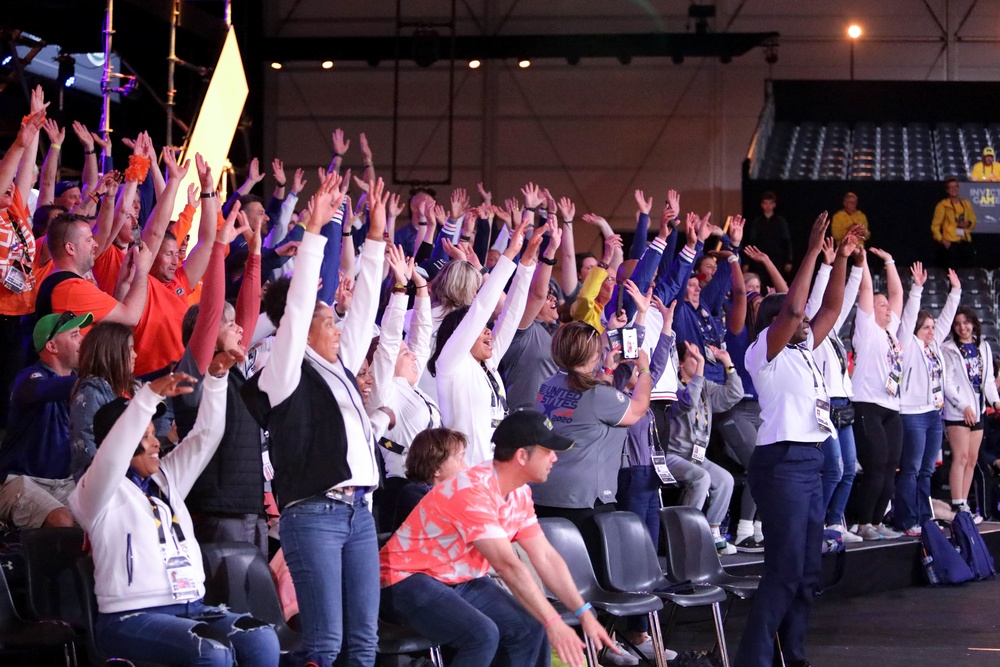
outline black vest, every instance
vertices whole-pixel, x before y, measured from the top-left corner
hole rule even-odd
[[[196,512],[235,514],[264,514],[264,484],[260,428],[240,398],[240,391],[246,380],[236,367],[230,369],[228,378],[225,430],[220,445],[189,493],[185,501],[189,509]],[[193,427],[197,414],[197,408],[188,415],[175,409],[175,416],[180,437],[184,438]]]
[[[36,295],[35,310],[36,321],[44,316],[54,312],[51,300],[52,294],[56,286],[67,280],[82,278],[73,271],[56,271],[47,276],[39,287]],[[78,316],[84,313],[77,313]]]
[[[275,471],[272,488],[280,512],[290,503],[320,494],[352,477],[347,460],[347,437],[345,423],[336,399],[323,377],[307,361],[303,360],[300,382],[290,396],[277,406],[271,406],[267,394],[259,389],[259,372],[246,382],[240,392],[250,413],[269,434],[270,442],[269,455]],[[345,372],[356,390],[357,386],[353,374],[345,368]]]

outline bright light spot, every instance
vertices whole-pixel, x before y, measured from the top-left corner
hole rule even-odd
[[[272,62],[271,64],[271,68],[275,70],[279,70],[282,69],[282,63],[278,62]]]
[[[322,66],[323,69],[329,69],[333,68],[334,64],[333,61],[328,60],[323,62],[321,66]]]
[[[481,65],[481,61],[477,59],[474,59],[469,61],[468,65],[470,69],[476,69],[480,67]]]
[[[523,69],[529,68],[531,64],[530,60],[525,59],[520,61],[519,60],[518,66]]]
[[[12,58],[13,57],[9,55],[4,58],[2,62],[0,62],[0,66],[6,66],[11,62]]]
[[[852,39],[858,39],[862,35],[862,31],[861,27],[855,24],[852,24],[847,31],[848,36]]]
[[[76,82],[76,78],[73,74],[66,79],[64,86],[68,88],[72,87],[75,83]]]

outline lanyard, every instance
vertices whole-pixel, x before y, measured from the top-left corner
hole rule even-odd
[[[891,375],[894,371],[897,375],[901,374],[901,349],[888,330],[885,330],[889,345],[889,348],[887,360],[889,364],[889,371]]]
[[[970,353],[965,344],[961,344],[961,352],[966,368],[969,379],[974,388],[981,392],[983,369],[983,359],[979,352],[978,347],[974,348],[974,353]],[[976,387],[977,383],[981,386]]]
[[[417,396],[421,398],[425,404],[428,410],[429,416],[428,424],[426,428],[430,429],[438,427],[442,424],[440,413],[438,407],[422,392],[416,387],[411,387]]]
[[[649,420],[648,436],[650,449],[652,453],[662,453],[662,449],[656,424],[656,420],[651,408],[647,408],[647,416]]]
[[[941,381],[942,370],[940,360],[936,353],[930,345],[924,345],[924,354],[928,372],[933,384],[936,381],[939,385]]]
[[[802,356],[811,373],[814,386],[814,390],[817,398],[822,398],[827,395],[825,383],[819,371],[815,366],[811,357],[801,345],[796,345],[788,344],[787,347],[797,350]]]
[[[847,365],[846,350],[841,340],[832,331],[828,336],[839,362],[842,376],[847,373]]]
[[[696,314],[698,318],[698,326],[703,339],[706,345],[709,344],[718,345],[720,341],[717,335],[711,314],[704,308],[699,306],[696,310]]]
[[[140,488],[145,494],[150,504],[153,513],[153,517],[158,533],[158,538],[160,546],[165,548],[166,542],[166,536],[160,516],[159,507],[154,498],[154,494],[166,505],[170,512],[170,529],[172,533],[176,535],[177,541],[182,544],[185,540],[185,536],[170,502],[163,495],[155,483],[150,482],[153,487],[153,494],[151,494],[149,489]]]
[[[485,362],[481,362],[481,366],[490,385],[491,391],[491,408],[495,409],[499,408],[505,416],[508,412],[508,407],[504,389],[499,384],[488,367],[486,366]]]

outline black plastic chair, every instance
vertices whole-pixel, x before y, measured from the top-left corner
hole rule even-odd
[[[295,651],[301,644],[301,635],[290,628],[286,623],[278,594],[267,562],[261,550],[249,543],[233,541],[229,542],[205,543],[200,545],[205,570],[206,586],[205,603],[213,605],[225,604],[234,613],[247,613],[260,620],[271,624],[275,629],[283,653]]]
[[[58,620],[66,622],[82,637],[86,629],[84,602],[78,594],[76,583],[77,579],[76,561],[86,555],[83,549],[84,531],[77,527],[65,528],[42,528],[22,531],[21,536],[25,559],[27,578],[27,607],[32,617],[38,620]]]
[[[663,642],[658,612],[663,608],[663,601],[660,596],[637,588],[621,589],[617,591],[609,591],[601,587],[596,578],[590,558],[580,532],[572,522],[563,518],[542,518],[539,522],[548,540],[565,562],[583,599],[591,604],[595,610],[602,612],[611,619],[604,626],[610,631],[615,618],[642,615],[648,616],[656,666],[666,667]],[[584,639],[591,664],[597,664],[595,647],[585,634]]]
[[[655,548],[645,523],[639,516],[631,512],[620,511],[596,515],[596,519],[604,553],[607,584],[611,589],[649,592],[673,604],[668,621],[668,631],[672,625],[677,607],[696,607],[711,606],[713,614],[720,653],[724,667],[729,667],[729,662],[720,603],[727,599],[726,591],[716,586],[697,582],[669,580],[660,567]]]
[[[60,650],[66,665],[72,667],[76,666],[75,635],[70,625],[60,621],[32,621],[23,619],[15,608],[5,576],[0,575],[0,655],[11,657],[31,657],[35,662],[39,652]]]
[[[405,654],[428,653],[432,664],[438,667],[444,667],[444,663],[439,646],[415,632],[408,627],[387,623],[380,619],[378,625],[378,642],[377,653],[381,655],[400,655]]]

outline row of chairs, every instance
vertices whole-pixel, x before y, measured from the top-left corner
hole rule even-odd
[[[548,539],[565,560],[583,597],[592,603],[609,629],[622,616],[647,615],[660,667],[664,642],[658,613],[667,602],[672,605],[666,628],[671,628],[677,607],[712,607],[719,655],[725,667],[730,665],[723,626],[730,607],[722,612],[722,602],[752,598],[760,579],[728,575],[721,565],[707,521],[701,512],[688,507],[671,507],[660,510],[667,541],[667,571],[661,569],[656,550],[643,521],[632,512],[609,513],[596,517],[602,540],[604,566],[599,583],[579,530],[566,519],[548,518],[539,521]],[[86,664],[104,665],[116,659],[102,651],[93,640],[96,615],[92,559],[83,552],[83,531],[73,528],[24,531],[23,541],[27,572],[27,611],[33,620],[26,619],[17,612],[5,577],[0,577],[0,655],[26,658],[31,665],[47,651],[70,667],[78,665],[77,647],[85,647]],[[266,559],[253,545],[234,542],[202,545],[206,576],[206,603],[225,604],[233,611],[250,614],[275,626],[283,653],[296,650],[302,637],[286,624]],[[379,623],[379,654],[385,655],[426,653],[434,665],[443,666],[440,648],[406,628]],[[588,639],[587,656],[590,667],[598,667],[598,654]],[[559,605],[564,619],[572,625],[579,625],[573,614]]]

